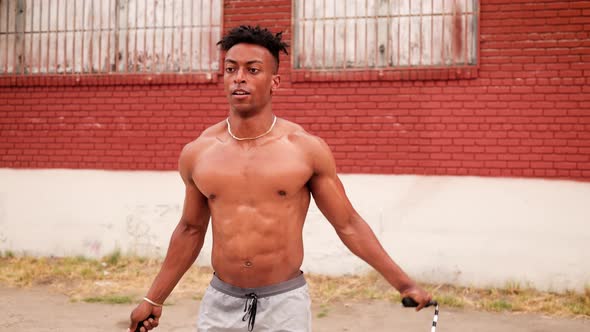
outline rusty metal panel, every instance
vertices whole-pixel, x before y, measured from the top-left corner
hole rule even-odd
[[[16,70],[16,63],[17,59],[14,52],[17,35],[16,29],[17,23],[17,16],[18,2],[5,0],[0,2],[0,73],[9,73]]]
[[[52,73],[69,74],[164,72],[209,72],[219,70],[220,53],[215,44],[222,36],[222,1],[190,0],[0,0],[0,74],[35,74]]]
[[[294,25],[295,45],[293,61],[295,68],[318,70],[382,68],[433,67],[463,65],[475,65],[477,58],[477,38],[478,6],[477,0],[300,0],[293,2],[294,10]]]

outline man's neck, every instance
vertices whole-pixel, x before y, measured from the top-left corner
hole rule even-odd
[[[275,116],[270,109],[269,110],[255,113],[242,113],[231,111],[228,118],[231,128],[231,133],[237,137],[242,138],[251,138],[263,134],[269,130],[273,124]]]

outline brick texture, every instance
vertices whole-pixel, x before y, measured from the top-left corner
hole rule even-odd
[[[363,80],[327,80],[309,82],[293,79],[289,55],[281,58],[282,89],[274,96],[273,107],[278,115],[301,124],[309,131],[324,138],[333,149],[340,172],[355,173],[500,176],[574,179],[590,181],[590,1],[481,0],[479,68],[475,79],[371,80],[371,73]],[[48,80],[38,83],[30,78],[12,77],[9,84],[0,84],[0,168],[75,168],[145,170],[172,170],[177,168],[177,158],[182,146],[199,135],[204,128],[225,118],[227,111],[220,75],[212,80],[174,79],[145,82],[135,77],[119,78],[116,84],[104,84],[108,78],[94,78],[85,84],[59,84],[59,80]],[[258,1],[226,0],[224,6],[224,25],[226,29],[239,24],[261,24],[275,31],[283,30],[288,41],[291,37],[291,1],[267,0]]]

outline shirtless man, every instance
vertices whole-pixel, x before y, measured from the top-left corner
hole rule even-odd
[[[311,196],[345,245],[356,255],[376,269],[404,297],[408,296],[418,302],[418,311],[431,300],[431,296],[407,276],[385,251],[370,228],[352,206],[337,175],[335,162],[329,147],[323,140],[308,133],[299,125],[275,116],[271,104],[273,92],[279,88],[280,78],[278,74],[279,51],[288,52],[279,32],[275,35],[258,27],[243,26],[233,29],[218,43],[225,52],[224,71],[224,88],[230,106],[227,120],[214,125],[204,131],[199,138],[185,146],[179,157],[179,172],[185,184],[185,198],[182,216],[172,235],[165,260],[145,298],[132,312],[129,328],[134,332],[139,321],[146,320],[140,330],[150,330],[157,326],[162,313],[161,306],[183,275],[195,261],[202,247],[210,218],[212,227],[212,264],[215,274],[201,302],[198,324],[199,332],[260,331],[311,331],[310,299],[302,272],[303,248],[302,231]]]

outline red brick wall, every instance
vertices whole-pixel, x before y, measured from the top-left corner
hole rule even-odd
[[[429,80],[292,81],[289,57],[282,57],[282,89],[275,97],[273,107],[277,114],[301,124],[309,131],[326,139],[333,150],[341,172],[356,173],[471,175],[558,178],[590,180],[590,1],[481,0],[480,68],[475,79]],[[228,113],[221,83],[134,84],[131,77],[126,84],[108,85],[96,77],[97,84],[60,86],[47,82],[39,84],[4,78],[0,83],[0,168],[76,168],[166,170],[176,169],[178,153],[183,145],[199,135],[203,128],[223,119]],[[291,38],[291,0],[248,1],[225,0],[224,23],[226,28],[241,24],[259,24],[286,31],[285,37]]]

